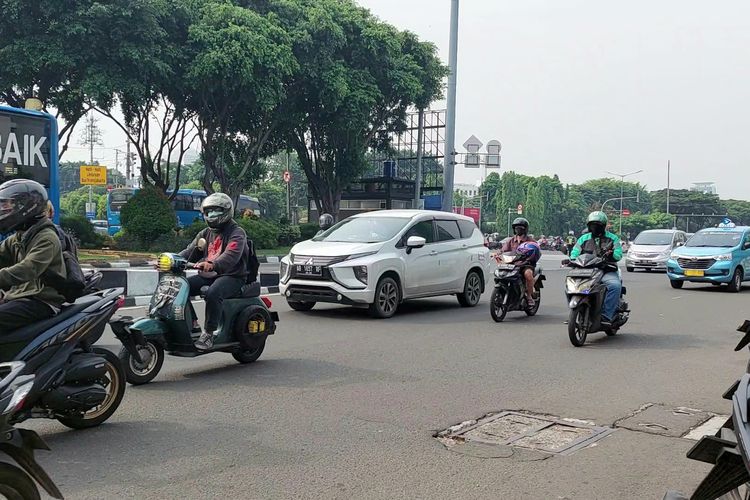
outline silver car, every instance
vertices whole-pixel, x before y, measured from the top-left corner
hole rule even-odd
[[[668,261],[671,253],[676,248],[684,245],[687,239],[686,233],[678,230],[648,230],[640,233],[631,244],[628,251],[626,259],[626,267],[627,271],[632,272],[638,269],[666,271]]]

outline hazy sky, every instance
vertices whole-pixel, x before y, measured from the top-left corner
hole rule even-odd
[[[603,0],[462,0],[459,45],[457,144],[461,145],[472,133],[484,141],[497,138],[503,144],[503,169],[529,174],[558,174],[564,182],[577,182],[606,175],[605,170],[625,173],[641,169],[645,172],[633,177],[655,190],[666,186],[666,160],[672,161],[672,187],[684,188],[697,181],[716,181],[721,197],[750,198],[750,154],[746,140],[750,118],[750,3],[746,0],[699,1],[695,0],[631,0],[627,2]],[[447,63],[450,0],[357,0],[381,18],[435,43]],[[107,147],[124,145],[124,137],[102,119]],[[458,169],[456,182],[468,182],[478,179],[479,171]],[[82,150],[75,149],[66,158],[87,158]],[[101,150],[102,159],[113,163],[114,152]]]

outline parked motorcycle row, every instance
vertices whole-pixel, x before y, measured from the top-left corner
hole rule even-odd
[[[124,303],[123,288],[96,290],[102,276],[98,273],[87,273],[85,295],[52,318],[4,335],[0,342],[0,378],[0,450],[17,464],[0,463],[0,497],[23,500],[40,498],[37,483],[53,498],[63,498],[62,493],[34,458],[34,451],[50,449],[34,431],[14,428],[16,424],[31,418],[55,419],[70,428],[83,429],[98,426],[113,415],[123,399],[127,382],[135,385],[148,383],[158,374],[165,360],[165,353],[182,357],[195,357],[213,352],[230,353],[239,363],[253,363],[262,353],[268,336],[275,333],[278,314],[270,310],[271,300],[260,296],[261,287],[257,282],[244,285],[240,297],[224,301],[223,326],[212,350],[198,351],[194,344],[200,332],[190,298],[186,270],[193,266],[177,254],[162,254],[159,258],[160,279],[150,303],[147,316],[139,319],[112,316]],[[119,356],[107,350],[93,346],[102,336],[108,323],[123,346]]]

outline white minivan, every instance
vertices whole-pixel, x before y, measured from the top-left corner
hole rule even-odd
[[[423,210],[385,210],[355,215],[342,221],[310,240],[298,243],[280,263],[280,291],[286,298],[291,308],[300,311],[308,311],[320,302],[368,307],[373,317],[386,318],[394,315],[400,303],[407,299],[445,295],[456,295],[461,306],[472,307],[477,305],[491,274],[489,252],[481,233],[472,219],[461,215]]]

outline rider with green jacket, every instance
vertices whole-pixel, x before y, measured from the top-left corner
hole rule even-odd
[[[589,232],[580,237],[570,254],[570,260],[578,258],[582,254],[592,254],[603,258],[612,264],[613,269],[604,275],[602,282],[606,286],[607,291],[602,310],[602,319],[604,323],[610,323],[614,318],[618,308],[622,285],[621,279],[615,264],[622,259],[623,253],[620,238],[616,235],[606,230],[608,218],[604,212],[596,211],[590,214],[587,221],[587,228]]]

